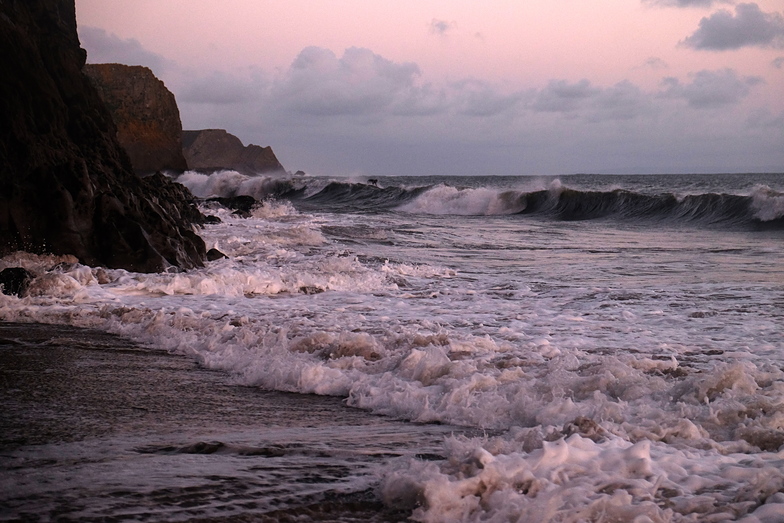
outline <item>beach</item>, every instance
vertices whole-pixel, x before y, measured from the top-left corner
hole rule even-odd
[[[112,520],[183,521],[398,521],[406,517],[384,508],[373,493],[374,481],[344,481],[343,467],[371,470],[388,458],[437,450],[449,427],[406,423],[346,407],[339,398],[263,391],[257,388],[228,384],[226,374],[199,368],[192,360],[135,344],[121,337],[92,330],[64,326],[2,322],[0,326],[0,477],[0,521],[101,521]]]

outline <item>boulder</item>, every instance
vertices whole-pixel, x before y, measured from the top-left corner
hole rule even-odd
[[[22,267],[9,267],[0,271],[0,291],[7,295],[23,296],[30,283],[34,278],[34,274]]]
[[[227,258],[227,256],[219,250],[215,248],[210,248],[212,249],[208,250],[206,256],[208,261],[214,261],[220,259]]]
[[[205,172],[212,172],[222,170],[234,170],[247,175],[279,171],[284,172],[283,168],[270,147],[263,147],[251,144],[245,147],[239,138],[221,129],[206,129],[204,130],[187,130],[182,133],[183,151],[189,169]]]
[[[234,210],[234,214],[247,218],[249,217],[254,206],[258,203],[256,199],[248,195],[238,195],[240,196],[224,197],[215,197],[207,199],[207,202],[215,202],[228,209]]]
[[[182,127],[179,111],[174,96],[148,67],[117,64],[87,64],[82,70],[91,80],[110,112],[117,127],[117,138],[129,156],[134,170],[137,174],[149,174],[158,171],[184,172],[188,168],[182,149]]]
[[[90,81],[81,71],[87,57],[77,37],[74,0],[2,0],[0,4],[0,118],[0,255],[20,250],[41,254],[73,254],[81,263],[146,272],[203,266],[205,243],[194,233],[189,201],[174,201],[158,196],[158,188],[134,175],[128,156],[117,140],[117,129],[108,111]]]

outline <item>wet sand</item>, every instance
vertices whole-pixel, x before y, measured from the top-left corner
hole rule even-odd
[[[64,326],[0,323],[0,520],[41,521],[141,520],[151,521],[402,521],[407,515],[386,510],[377,498],[374,470],[391,460],[438,454],[443,437],[456,429],[444,426],[411,424],[348,408],[337,398],[269,392],[230,384],[226,374],[201,369],[190,359],[143,347],[111,334]]]

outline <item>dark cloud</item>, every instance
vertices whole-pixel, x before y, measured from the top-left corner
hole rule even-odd
[[[530,107],[535,111],[544,112],[571,112],[584,107],[588,100],[600,93],[599,89],[592,86],[586,78],[575,83],[570,83],[564,80],[551,80],[548,85],[537,93]]]
[[[454,28],[456,24],[454,22],[450,22],[433,18],[429,25],[429,31],[433,34],[441,36],[445,35]]]
[[[666,7],[676,7],[680,8],[697,7],[711,7],[713,4],[720,3],[730,4],[735,3],[734,0],[643,0],[644,3]]]
[[[162,56],[145,49],[137,39],[122,39],[116,35],[107,33],[104,29],[81,25],[78,29],[81,44],[87,51],[87,63],[119,63],[129,65],[142,65],[150,68],[154,73],[159,74],[172,64]]]
[[[773,67],[780,69],[784,68],[784,56],[780,57],[776,57],[772,62]]]
[[[784,43],[784,16],[779,12],[764,13],[756,3],[745,3],[735,6],[735,15],[726,10],[721,10],[708,17],[702,18],[699,24],[699,28],[690,36],[680,43],[685,46],[702,50],[729,50],[748,46],[767,47],[781,47]]]
[[[665,78],[662,82],[663,89],[660,95],[670,98],[677,98],[685,100],[690,107],[698,109],[710,109],[737,104],[750,93],[751,87],[764,82],[762,78],[754,76],[739,77],[733,69],[724,69],[717,71],[702,70],[692,75],[692,83],[682,84],[677,78],[671,77]]]

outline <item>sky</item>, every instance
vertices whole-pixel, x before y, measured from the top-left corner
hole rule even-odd
[[[90,63],[121,63],[148,66],[175,95],[184,129],[224,128],[244,142],[271,147],[286,169],[331,176],[642,173],[784,172],[784,0],[759,0],[747,3],[721,0],[297,0],[76,0],[78,31]]]

